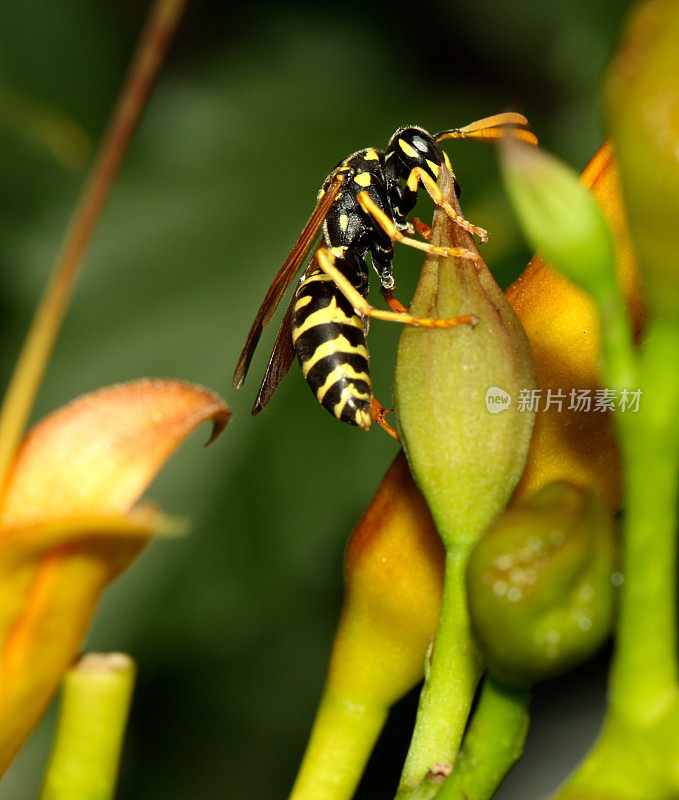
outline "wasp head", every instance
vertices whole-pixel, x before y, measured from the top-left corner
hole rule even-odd
[[[433,136],[423,129],[415,126],[401,127],[395,132],[390,141],[386,153],[386,157],[397,178],[407,180],[415,168],[422,168],[433,180],[438,181],[440,166],[445,164],[452,172],[450,161]],[[459,188],[455,182],[455,192],[459,196]]]
[[[432,136],[422,128],[413,126],[398,129],[391,138],[387,151],[387,157],[395,162],[394,166],[399,176],[406,179],[415,167],[421,167],[435,180],[437,181],[439,168],[442,164],[447,163],[447,158]]]

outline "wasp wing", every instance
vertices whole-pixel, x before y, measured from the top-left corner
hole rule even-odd
[[[287,373],[294,359],[295,353],[292,337],[293,329],[293,319],[296,291],[290,301],[278,333],[268,365],[251,412],[253,417],[267,406],[271,398]]]
[[[247,374],[251,360],[262,333],[269,323],[280,301],[309,252],[314,247],[319,230],[333,203],[344,179],[344,173],[336,173],[327,189],[318,202],[302,231],[296,243],[272,283],[251,327],[236,366],[233,381],[234,388],[240,388]]]

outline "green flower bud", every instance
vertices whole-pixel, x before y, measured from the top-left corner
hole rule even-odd
[[[539,149],[514,141],[508,140],[501,145],[501,165],[507,191],[525,235],[531,245],[544,257],[569,278],[596,297],[607,294],[616,282],[614,252],[611,238],[603,214],[596,201],[579,180],[577,173],[554,157]]]
[[[77,797],[81,800],[107,800],[114,796],[123,741],[135,679],[136,665],[128,655],[121,653],[89,653],[82,656],[66,673],[63,684],[57,731],[40,795],[40,800],[66,800]]]
[[[589,657],[602,643],[610,632],[613,613],[614,534],[611,516],[594,493],[566,482],[555,482],[543,488],[528,500],[516,505],[493,524],[473,550],[468,564],[467,583],[472,628],[488,668],[497,679],[509,685],[523,687],[569,669]]]
[[[605,88],[606,115],[618,156],[630,227],[639,257],[647,303],[655,313],[672,318],[679,316],[679,142],[679,19],[679,6],[675,0],[654,0],[640,5],[630,20],[622,45],[609,70]]]
[[[518,392],[536,387],[532,354],[523,328],[485,265],[479,266],[470,259],[430,256],[425,261],[410,312],[420,317],[447,318],[473,313],[479,323],[444,329],[404,328],[400,341],[394,379],[394,394],[403,444],[414,476],[427,501],[446,548],[468,549],[506,504],[524,468],[533,422],[533,413],[518,411]],[[432,244],[475,250],[471,236],[439,209],[434,216]],[[438,185],[452,206],[460,213],[449,172],[443,169]],[[506,401],[503,410],[493,413],[488,399],[490,391]]]

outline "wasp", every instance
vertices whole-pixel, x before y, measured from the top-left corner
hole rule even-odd
[[[369,146],[346,157],[328,175],[319,191],[316,205],[298,239],[272,283],[255,318],[238,361],[232,384],[239,389],[245,378],[258,341],[295,276],[309,256],[313,254],[290,300],[251,414],[255,415],[264,408],[288,371],[296,353],[305,378],[319,403],[339,420],[368,430],[373,419],[397,439],[398,435],[385,421],[386,411],[372,394],[366,338],[369,318],[373,318],[431,328],[445,328],[478,322],[472,313],[446,319],[421,318],[410,315],[392,293],[396,283],[392,274],[395,241],[430,253],[480,260],[478,254],[463,248],[443,248],[412,237],[417,233],[427,240],[431,229],[417,218],[407,219],[416,203],[421,186],[458,226],[486,242],[488,233],[467,221],[447,200],[436,185],[441,167],[452,171],[450,160],[438,143],[449,138],[491,140],[508,135],[533,144],[537,142],[522,114],[504,113],[432,135],[416,125],[397,129],[384,152]],[[369,282],[368,253],[390,310],[374,308],[367,300]]]

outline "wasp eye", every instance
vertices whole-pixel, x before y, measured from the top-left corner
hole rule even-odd
[[[420,136],[412,136],[412,143],[417,150],[424,154],[429,151],[429,146],[427,142]]]

